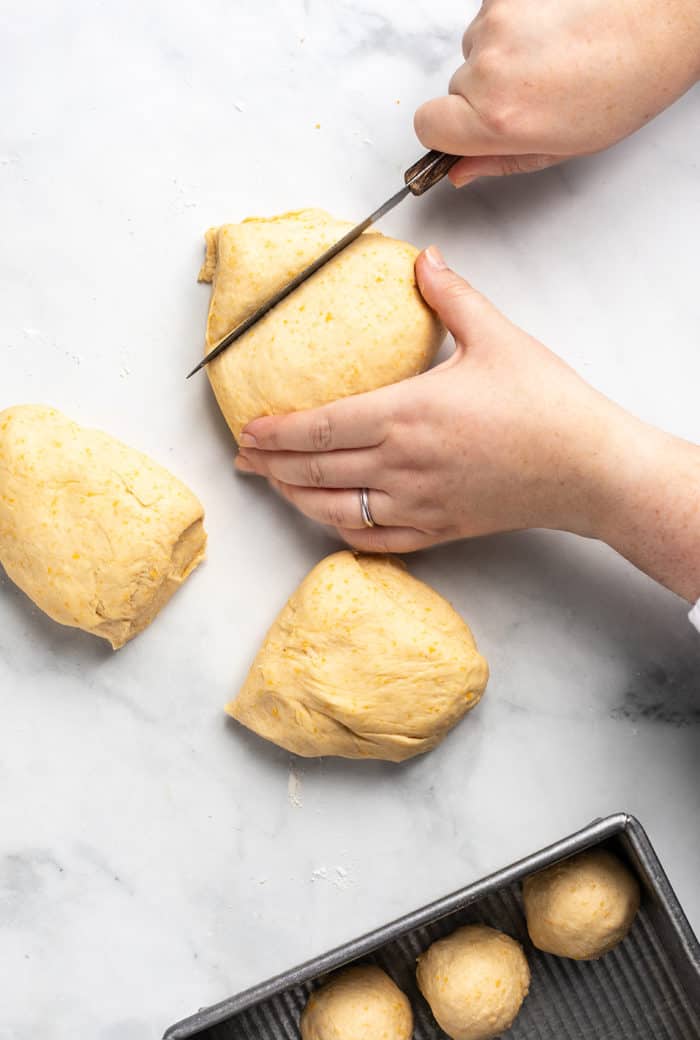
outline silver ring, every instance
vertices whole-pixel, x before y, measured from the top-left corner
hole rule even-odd
[[[361,518],[364,525],[370,528],[376,526],[376,524],[371,512],[369,504],[369,491],[366,487],[359,489],[359,498]]]

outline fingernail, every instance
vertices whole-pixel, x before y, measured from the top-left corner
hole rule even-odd
[[[239,442],[240,447],[257,447],[257,440],[254,436],[249,433],[244,432],[240,435]]]
[[[441,252],[437,246],[431,245],[425,250],[424,255],[427,263],[435,270],[443,270],[447,268],[447,265],[443,257]]]

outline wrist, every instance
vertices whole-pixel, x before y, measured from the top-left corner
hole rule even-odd
[[[560,493],[551,495],[544,526],[611,543],[618,540],[618,531],[624,526],[628,505],[628,493],[621,494],[621,481],[638,458],[637,447],[647,440],[647,431],[655,432],[603,396],[596,394],[585,411],[579,409],[575,426],[559,455],[560,466],[552,466],[550,472]]]
[[[658,470],[661,448],[658,440],[666,435],[616,407],[617,417],[605,429],[594,464],[590,493],[589,536],[604,542],[619,551],[629,536],[631,526],[636,526],[636,519],[640,513],[649,474]]]
[[[700,447],[652,427],[631,416],[625,416],[610,436],[603,475],[598,485],[592,523],[593,536],[603,541],[649,575],[693,603],[700,595]]]

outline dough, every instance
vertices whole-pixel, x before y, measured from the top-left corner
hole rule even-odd
[[[354,554],[343,550],[322,560],[299,586],[270,629],[237,698],[227,706],[228,713],[261,736],[297,754],[309,757],[328,755],[401,761],[434,748],[451,727],[480,700],[488,678],[487,663],[478,653],[470,630],[446,600],[426,585],[412,577],[396,558]]]
[[[277,307],[206,368],[221,410],[237,440],[244,425],[258,416],[303,410],[398,381],[427,369],[438,349],[444,330],[415,287],[413,265],[418,249],[374,232],[364,234]],[[199,278],[214,282],[206,334],[207,350],[350,229],[351,225],[334,219],[322,210],[311,209],[265,219],[256,217],[207,232],[207,256]]]
[[[431,945],[418,961],[417,976],[419,987],[440,1027],[454,1040],[489,1040],[511,1027],[529,990],[530,974],[526,958],[519,943],[507,935],[485,925],[468,925]]]
[[[408,999],[387,974],[378,967],[366,965],[348,968],[335,975],[323,986],[311,995],[301,1017],[301,1040],[411,1040],[413,1029],[413,1016]]]
[[[152,460],[102,432],[81,427],[56,410],[41,405],[23,405],[0,412],[0,562],[11,579],[50,617],[64,625],[81,628],[108,640],[115,650],[145,628],[203,557],[206,543],[201,504],[182,482]]]
[[[530,937],[534,945],[545,952],[578,960],[596,959],[609,951],[625,937],[639,908],[640,894],[638,882],[622,862],[605,849],[592,849],[543,870],[525,879],[523,886],[524,903]]]

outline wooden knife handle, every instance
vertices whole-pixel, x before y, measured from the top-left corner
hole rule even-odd
[[[421,195],[445,176],[449,170],[461,157],[437,151],[431,150],[405,171],[404,181],[412,193],[417,196]]]

